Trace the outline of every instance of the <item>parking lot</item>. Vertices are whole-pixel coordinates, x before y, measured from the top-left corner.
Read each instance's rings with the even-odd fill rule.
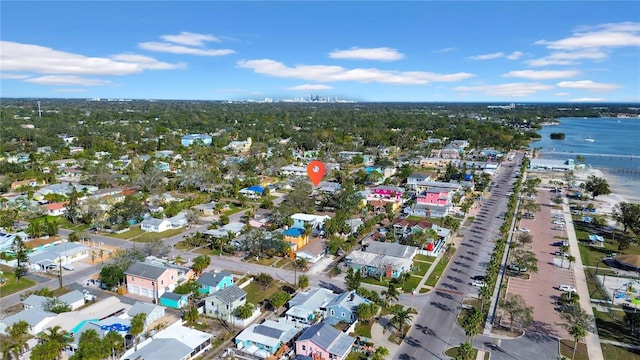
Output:
[[[556,301],[562,293],[558,288],[560,284],[575,287],[575,282],[573,271],[569,266],[568,259],[552,255],[561,248],[552,244],[560,239],[554,237],[566,237],[564,230],[555,229],[559,224],[553,224],[555,214],[561,214],[561,210],[554,209],[551,200],[552,193],[548,189],[540,188],[536,199],[541,208],[535,215],[535,219],[521,219],[519,227],[528,228],[533,239],[532,243],[528,245],[535,254],[538,260],[538,273],[530,273],[530,279],[524,277],[510,277],[507,286],[507,293],[518,294],[523,297],[527,305],[532,307],[534,321],[529,330],[543,333],[562,338],[571,338],[562,324],[560,314],[556,309]],[[508,321],[508,316],[504,315],[502,321]]]

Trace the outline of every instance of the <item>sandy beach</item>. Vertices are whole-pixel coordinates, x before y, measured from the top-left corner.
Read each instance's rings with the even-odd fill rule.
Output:
[[[612,194],[599,196],[594,200],[590,200],[597,208],[598,214],[603,214],[610,215],[617,203],[623,202],[640,203],[640,194],[631,190],[627,187],[621,185],[620,179],[607,173],[595,168],[588,168],[584,169],[576,169],[574,172],[578,184],[584,183],[590,175],[606,179]],[[614,223],[612,220],[610,223]]]

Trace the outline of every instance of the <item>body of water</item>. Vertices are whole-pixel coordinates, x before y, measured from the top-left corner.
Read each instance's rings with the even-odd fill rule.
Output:
[[[542,137],[539,141],[535,141],[530,144],[530,148],[537,148],[541,158],[568,160],[575,159],[578,154],[584,157],[586,166],[601,169],[610,181],[613,191],[625,195],[629,198],[637,199],[640,192],[640,118],[558,118],[558,126],[545,126],[538,132]],[[565,140],[554,140],[550,138],[550,133],[565,133]]]
[[[543,139],[531,143],[531,148],[538,148],[542,158],[555,159],[574,159],[578,155],[582,155],[585,159],[585,164],[601,169],[626,170],[638,172],[637,176],[632,176],[640,179],[640,118],[558,118],[560,124],[556,126],[545,126],[539,132]],[[562,140],[554,140],[550,138],[550,133],[563,133],[567,136]],[[558,152],[566,154],[556,154],[552,152]]]

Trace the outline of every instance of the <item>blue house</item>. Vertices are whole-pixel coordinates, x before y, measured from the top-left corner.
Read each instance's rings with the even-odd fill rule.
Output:
[[[359,305],[363,303],[370,303],[370,300],[363,298],[354,291],[350,291],[341,294],[331,301],[326,307],[326,317],[325,322],[333,325],[342,321],[348,323],[352,323],[357,320],[356,310]]]
[[[225,270],[220,272],[210,273],[205,273],[200,276],[196,281],[200,286],[199,292],[205,294],[211,294],[234,284],[233,276],[230,272]]]
[[[299,330],[292,323],[282,322],[267,319],[261,324],[252,324],[235,337],[235,341],[236,347],[242,351],[257,357],[264,358],[274,354],[283,344],[286,344],[293,339]]]
[[[179,309],[187,305],[189,300],[188,298],[189,294],[178,294],[171,292],[165,292],[160,299],[160,305],[176,309]]]
[[[187,147],[197,142],[200,142],[205,145],[210,145],[212,142],[212,138],[210,135],[204,134],[190,134],[186,135],[181,138],[181,142],[182,146]]]

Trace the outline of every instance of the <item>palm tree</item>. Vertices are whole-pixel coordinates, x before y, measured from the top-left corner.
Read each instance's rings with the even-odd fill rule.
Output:
[[[383,290],[381,294],[385,297],[385,301],[388,305],[393,300],[398,301],[400,293],[399,292],[395,285],[389,282],[387,290]]]
[[[56,349],[56,358],[59,359],[62,352],[73,340],[73,336],[66,331],[62,329],[59,325],[53,327],[48,329],[48,332],[39,335],[39,340],[43,343],[52,343],[56,346],[51,346],[51,349]]]
[[[575,256],[569,255],[567,258],[567,259],[569,263],[569,267],[573,267],[572,266],[575,262],[576,259]]]
[[[404,325],[410,323],[412,319],[412,315],[408,309],[401,306],[394,309],[393,316],[390,321],[392,324],[396,325],[399,330],[403,339],[404,337]]]
[[[0,350],[1,348],[2,359],[11,360],[18,360],[20,355],[20,348],[17,343],[16,343],[8,336],[0,333]]]
[[[458,348],[458,353],[455,359],[456,360],[471,360],[472,358],[473,347],[472,346],[469,342],[464,342],[466,343],[461,343],[459,347]]]
[[[26,340],[27,342],[29,324],[23,320],[16,322],[9,327],[8,326],[7,333],[11,340],[17,348],[19,354],[22,354],[26,347]]]
[[[484,306],[486,301],[490,299],[493,294],[492,295],[492,290],[487,286],[481,286],[479,290],[478,294],[481,301],[481,312],[485,311],[484,310]]]
[[[377,348],[372,356],[371,360],[382,360],[385,358],[384,357],[388,356],[390,352],[389,351],[387,348],[381,346]]]
[[[577,343],[581,340],[585,338],[587,334],[587,332],[584,327],[581,326],[577,324],[570,326],[568,329],[569,334],[574,338],[574,342],[573,351],[571,359],[573,360],[575,357],[575,355],[577,347]]]
[[[134,351],[137,351],[138,340],[138,336],[144,331],[146,318],[146,313],[139,313],[134,316],[131,321],[131,325],[129,331],[129,332],[134,338]]]

